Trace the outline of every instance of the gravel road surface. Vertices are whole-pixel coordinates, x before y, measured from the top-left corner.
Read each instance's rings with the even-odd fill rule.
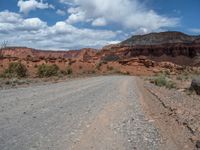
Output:
[[[127,76],[101,76],[56,83],[47,85],[33,86],[22,88],[4,90],[0,90],[0,150],[88,150],[92,149],[97,150],[132,150],[136,149],[141,150],[154,150],[159,149],[160,141],[160,137],[159,132],[154,125],[153,121],[147,118],[141,106],[141,93],[136,83],[136,78]]]

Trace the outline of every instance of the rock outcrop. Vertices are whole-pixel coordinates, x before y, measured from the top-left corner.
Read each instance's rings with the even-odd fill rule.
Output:
[[[133,36],[130,38],[120,43],[123,45],[132,45],[130,46],[139,45],[154,45],[171,44],[184,43],[188,44],[192,43],[196,40],[200,38],[200,36],[192,36],[179,32],[162,32],[158,33],[152,33],[144,35],[139,35]]]
[[[147,56],[150,60],[153,56],[155,58],[154,60],[156,61],[156,57],[158,58],[164,55],[170,58],[175,58],[181,56],[183,56],[192,60],[188,63],[184,64],[177,61],[176,64],[181,65],[195,65],[199,64],[200,61],[196,61],[196,58],[199,58],[200,52],[200,36],[191,36],[178,32],[163,32],[161,33],[153,33],[145,35],[134,36],[129,39],[124,41],[119,44],[115,45],[109,45],[103,48],[102,52],[107,55],[113,54],[118,55],[121,59],[142,56]]]
[[[31,58],[43,58],[41,59],[48,58],[53,58],[57,59],[59,58],[74,59],[82,57],[85,57],[86,54],[93,54],[95,51],[95,49],[84,49],[78,50],[60,51],[54,51],[42,50],[38,50],[30,48],[24,47],[7,47],[9,48],[4,48],[2,51],[3,56],[6,57],[16,57],[20,59],[24,59],[28,57]]]
[[[199,96],[200,94],[200,78],[198,77],[197,79],[197,77],[193,79],[191,85],[191,87],[194,91],[195,89],[195,91]]]

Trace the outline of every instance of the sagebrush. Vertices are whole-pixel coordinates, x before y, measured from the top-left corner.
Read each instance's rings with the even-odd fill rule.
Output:
[[[51,65],[43,64],[38,66],[38,69],[37,73],[39,77],[49,77],[58,75],[59,71],[59,67],[55,64]]]
[[[19,62],[13,62],[9,64],[9,66],[4,72],[2,76],[7,78],[18,77],[20,78],[28,76],[27,75],[27,70],[26,66]]]

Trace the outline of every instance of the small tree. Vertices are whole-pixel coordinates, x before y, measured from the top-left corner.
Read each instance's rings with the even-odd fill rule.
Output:
[[[7,47],[8,41],[6,41],[4,40],[1,45],[2,50],[3,49]]]
[[[3,52],[2,54],[3,49],[5,49],[7,47],[8,41],[6,41],[4,40],[1,45],[0,50],[0,58],[4,57],[3,56]]]

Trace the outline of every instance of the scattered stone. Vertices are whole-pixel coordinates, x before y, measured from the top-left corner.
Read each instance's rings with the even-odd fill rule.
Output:
[[[178,89],[179,92],[184,92],[186,90],[184,89]]]
[[[155,120],[148,120],[149,123],[155,122]]]
[[[199,140],[198,139],[196,136],[195,136],[193,136],[189,139],[194,143]]]
[[[187,145],[185,145],[184,148],[187,149],[190,147]]]
[[[200,140],[197,140],[196,143],[196,148],[200,148]]]

